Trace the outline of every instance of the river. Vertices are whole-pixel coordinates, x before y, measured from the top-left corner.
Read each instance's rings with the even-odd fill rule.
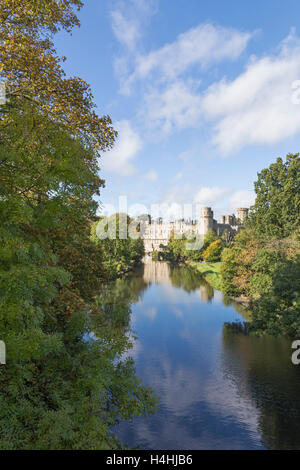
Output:
[[[300,449],[300,367],[291,363],[291,341],[284,339],[249,337],[226,328],[223,324],[237,320],[245,321],[245,313],[239,305],[223,297],[221,292],[215,290],[198,274],[185,267],[171,266],[167,263],[149,261],[138,269],[124,278],[121,283],[131,305],[131,326],[137,337],[129,354],[135,359],[137,377],[153,388],[160,399],[160,406],[157,413],[149,417],[137,417],[131,422],[120,423],[116,433],[131,447],[148,449]]]

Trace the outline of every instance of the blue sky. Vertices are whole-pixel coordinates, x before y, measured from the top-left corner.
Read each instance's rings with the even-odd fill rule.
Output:
[[[99,114],[109,114],[119,135],[114,149],[101,158],[101,177],[106,179],[106,187],[99,198],[108,212],[110,203],[118,210],[118,196],[127,196],[129,213],[145,212],[132,204],[143,204],[150,209],[150,204],[164,204],[166,217],[176,216],[178,208],[191,203],[213,207],[217,218],[224,213],[231,213],[238,207],[249,206],[253,201],[253,184],[259,171],[277,158],[299,150],[300,138],[300,63],[300,32],[296,28],[300,14],[300,0],[266,0],[262,1],[218,0],[88,0],[80,13],[81,28],[74,30],[72,36],[60,32],[56,39],[57,52],[68,57],[64,66],[67,74],[80,76],[91,85]]]

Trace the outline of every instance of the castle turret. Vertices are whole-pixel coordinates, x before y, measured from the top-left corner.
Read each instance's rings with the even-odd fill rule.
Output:
[[[200,221],[201,229],[202,234],[205,235],[209,230],[213,230],[214,226],[213,212],[211,208],[212,207],[203,207],[201,211]]]
[[[244,222],[248,215],[248,213],[249,209],[247,208],[241,208],[237,209],[237,212],[238,218],[241,224]]]

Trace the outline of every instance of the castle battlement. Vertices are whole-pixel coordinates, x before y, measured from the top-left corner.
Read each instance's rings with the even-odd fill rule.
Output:
[[[212,208],[208,207],[202,208],[199,220],[195,221],[185,221],[184,219],[165,222],[160,218],[154,221],[149,218],[142,222],[142,240],[143,238],[146,253],[154,251],[159,251],[167,246],[172,233],[181,235],[193,232],[197,235],[205,236],[209,230],[213,230],[220,237],[226,230],[229,235],[234,235],[242,229],[244,222],[248,215],[248,208],[241,208],[237,209],[237,217],[235,214],[229,215],[222,215],[220,223],[215,220]]]

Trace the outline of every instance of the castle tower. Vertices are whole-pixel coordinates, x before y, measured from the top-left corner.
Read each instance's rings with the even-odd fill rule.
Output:
[[[211,208],[212,207],[205,207],[201,209],[200,222],[201,232],[204,236],[209,230],[213,230],[214,227],[213,212]]]
[[[241,208],[237,209],[238,220],[239,219],[242,225],[245,220],[247,218],[249,209],[247,208]]]

